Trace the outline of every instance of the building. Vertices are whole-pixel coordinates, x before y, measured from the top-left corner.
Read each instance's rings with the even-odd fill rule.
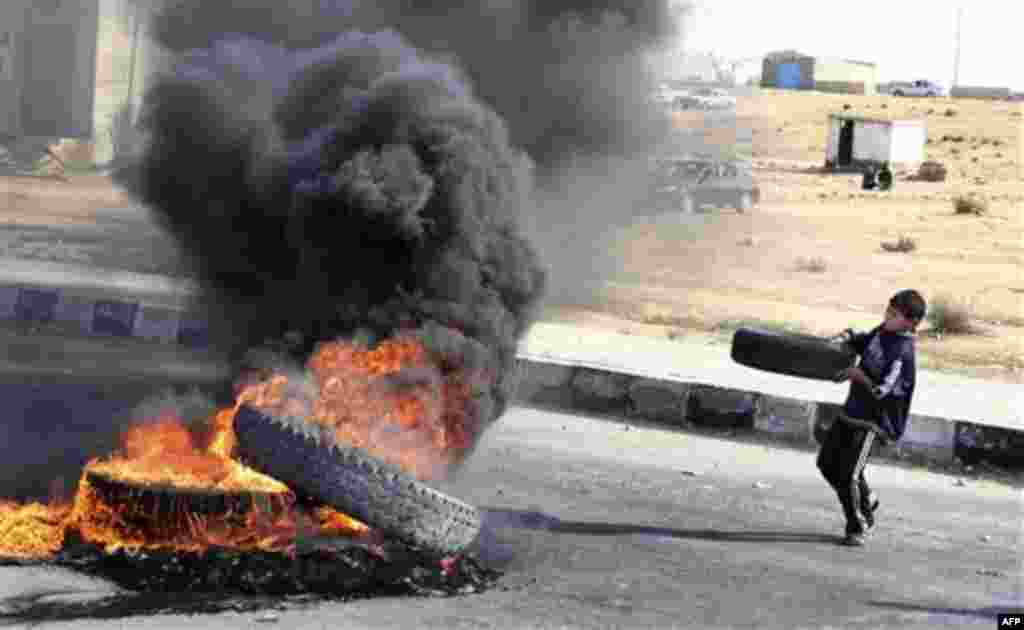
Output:
[[[132,129],[142,98],[154,70],[167,62],[166,56],[147,36],[146,27],[153,11],[159,6],[159,0],[1,0],[0,5],[0,141],[10,146],[22,142],[71,140],[80,154],[97,163],[105,163],[134,139]]]
[[[1001,87],[965,86],[955,86],[950,91],[950,96],[954,98],[969,98],[993,100],[1011,100],[1013,95],[1011,88]]]
[[[828,57],[814,57],[794,51],[781,51],[766,55],[762,63],[761,86],[771,88],[820,91],[849,94],[877,94],[878,70],[876,64],[867,62]]]
[[[926,140],[926,128],[923,120],[873,118],[843,114],[831,114],[829,119],[826,148],[825,167],[837,170],[859,170],[868,165],[877,165],[887,161],[892,167],[916,169],[924,159],[924,148]]]
[[[71,2],[56,0],[4,0],[0,5],[0,135],[11,137],[38,136],[72,138],[92,137],[93,132],[93,118],[99,14],[99,0],[78,0]]]

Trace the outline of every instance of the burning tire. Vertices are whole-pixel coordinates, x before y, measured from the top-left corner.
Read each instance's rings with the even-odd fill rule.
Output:
[[[134,512],[149,515],[156,519],[176,514],[216,515],[222,517],[237,517],[253,511],[281,511],[287,509],[295,499],[287,492],[278,493],[250,491],[227,492],[222,491],[191,490],[169,487],[143,485],[115,477],[107,473],[87,470],[84,476],[88,483],[108,505],[130,506]]]
[[[854,364],[855,355],[851,350],[821,337],[748,328],[740,328],[734,333],[731,350],[731,358],[738,363],[761,370],[798,377],[821,380],[833,380],[838,373]]]
[[[300,418],[274,417],[243,404],[235,415],[234,423],[239,457],[252,467],[287,484],[298,492],[313,498],[364,523],[386,535],[416,547],[447,555],[459,553],[475,539],[480,530],[481,517],[475,508],[429,487],[395,466],[381,461],[362,450],[339,443],[332,434]]]

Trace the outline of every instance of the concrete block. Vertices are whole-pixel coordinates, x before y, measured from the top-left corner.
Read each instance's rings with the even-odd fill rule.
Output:
[[[912,415],[908,423],[908,427],[898,446],[903,451],[913,454],[922,456],[930,461],[950,463],[954,458],[954,445],[956,434],[956,423],[942,418],[926,416]]]
[[[145,339],[158,341],[166,343],[173,343],[176,339],[179,326],[180,312],[176,310],[162,307],[142,305],[138,310],[133,326],[133,336]]]
[[[631,375],[612,372],[590,368],[577,368],[571,382],[574,408],[601,413],[613,413],[624,414],[629,410],[629,389],[635,377]]]
[[[954,456],[966,464],[974,464],[986,462],[1014,471],[1024,470],[1024,432],[999,427],[956,421],[954,435]]]
[[[95,305],[92,324],[92,331],[97,334],[126,338],[132,336],[134,324],[140,305],[136,302],[129,302],[117,300],[98,300]]]
[[[60,298],[60,291],[50,289],[22,288],[19,292],[18,300],[14,308],[14,317],[20,322],[27,324],[49,324],[54,321],[56,314],[56,308]]]
[[[20,289],[15,286],[4,286],[0,288],[0,318],[7,320],[15,318],[15,307],[18,301],[20,293]]]
[[[630,384],[628,394],[631,405],[630,415],[652,421],[679,426],[683,426],[686,416],[686,404],[691,387],[689,384],[673,381],[638,377]]]
[[[59,331],[77,334],[90,334],[93,320],[94,300],[84,296],[67,293],[62,293],[56,305],[54,325]]]
[[[691,389],[687,404],[687,420],[699,425],[723,428],[753,429],[759,395],[758,393],[735,390],[704,385],[696,385]]]
[[[754,428],[758,431],[796,442],[809,444],[813,442],[812,433],[812,427],[817,413],[816,403],[812,402],[774,396],[762,395],[759,399],[754,420]]]
[[[538,404],[553,405],[563,407],[571,407],[572,401],[571,383],[575,368],[571,366],[540,362],[527,359],[517,360],[516,376],[517,382],[515,388],[514,396],[517,401]]]
[[[183,313],[180,317],[178,325],[178,329],[176,337],[178,343],[184,346],[192,348],[207,348],[210,344],[210,326],[200,313]]]

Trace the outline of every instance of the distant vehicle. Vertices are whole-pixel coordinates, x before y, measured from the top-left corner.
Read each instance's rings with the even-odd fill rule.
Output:
[[[736,107],[736,99],[726,91],[719,88],[707,87],[702,87],[694,90],[690,93],[676,97],[674,104],[677,109],[691,109],[708,110],[728,109]]]
[[[911,82],[894,82],[887,85],[885,91],[895,96],[918,97],[943,97],[948,95],[946,89],[937,83],[927,80],[916,80]]]
[[[680,98],[689,96],[689,92],[684,90],[663,88],[654,90],[649,97],[650,101],[656,105],[668,109],[678,108],[677,102]]]
[[[651,177],[647,198],[642,201],[645,211],[679,210],[686,214],[694,213],[703,206],[711,206],[719,208],[734,208],[741,214],[760,202],[760,191],[748,165],[738,160],[686,156],[673,158],[660,158],[653,161]]]

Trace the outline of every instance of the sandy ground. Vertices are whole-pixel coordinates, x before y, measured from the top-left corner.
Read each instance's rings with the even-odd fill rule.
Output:
[[[926,367],[1021,383],[1024,351],[1020,337],[1024,323],[1024,200],[1022,104],[989,101],[852,96],[766,90],[739,100],[735,115],[679,113],[674,120],[679,129],[751,158],[764,203],[743,216],[727,210],[689,217],[665,215],[616,232],[614,240],[620,271],[612,275],[607,289],[593,304],[552,310],[548,316],[654,336],[676,336],[697,331],[721,331],[746,322],[827,334],[852,326],[875,325],[889,296],[900,288],[917,287],[931,302],[944,295],[969,310],[979,334],[938,338],[922,334],[919,349]],[[823,174],[827,114],[844,111],[870,116],[925,119],[928,137],[924,158],[946,163],[950,175],[945,183],[910,181],[908,173],[899,171],[892,192],[861,192],[858,174]],[[952,203],[957,196],[973,194],[990,201],[986,216],[956,215]],[[913,239],[917,248],[912,253],[889,253],[881,247],[902,237]]]
[[[867,474],[882,501],[878,528],[865,549],[850,549],[835,545],[843,525],[833,493],[819,477],[810,453],[626,425],[611,421],[514,407],[485,438],[460,480],[444,489],[481,507],[487,524],[476,549],[487,562],[506,571],[497,589],[483,594],[447,599],[389,598],[343,603],[292,604],[276,598],[263,604],[265,611],[235,612],[236,598],[225,596],[206,614],[190,614],[196,603],[157,594],[139,598],[115,596],[109,584],[63,571],[0,568],[0,623],[11,627],[86,628],[250,628],[255,625],[288,628],[554,629],[559,628],[991,628],[997,611],[1021,606],[1020,497],[1018,489],[973,479],[964,480],[924,471],[871,464]]]
[[[639,218],[611,235],[608,256],[615,259],[604,290],[596,298],[569,306],[552,303],[543,318],[664,338],[697,333],[724,333],[741,324],[754,323],[826,334],[851,326],[866,327],[876,323],[889,295],[905,287],[919,288],[931,302],[944,295],[970,310],[978,334],[938,337],[923,333],[919,347],[924,367],[1010,382],[1024,382],[1024,220],[1024,190],[1021,104],[968,100],[844,96],[767,90],[741,99],[734,115],[678,114],[677,127],[751,154],[764,202],[747,215],[722,210],[688,216],[666,214],[652,219]],[[823,174],[825,122],[831,110],[898,117],[924,117],[928,126],[927,157],[950,165],[950,178],[945,184],[910,181],[899,171],[893,192],[863,193],[856,175]],[[0,179],[0,221],[11,231],[41,225],[95,225],[107,208],[128,208],[131,201],[104,176],[72,176],[68,181],[13,177]],[[101,228],[112,239],[109,248],[96,240],[72,246],[60,236],[3,238],[1,255],[115,266],[129,264],[138,272],[179,272],[172,252],[150,226],[136,238],[130,229]],[[991,208],[985,216],[955,215],[951,200],[969,192],[989,198]],[[911,253],[887,253],[880,245],[902,237],[913,239],[917,248]]]

